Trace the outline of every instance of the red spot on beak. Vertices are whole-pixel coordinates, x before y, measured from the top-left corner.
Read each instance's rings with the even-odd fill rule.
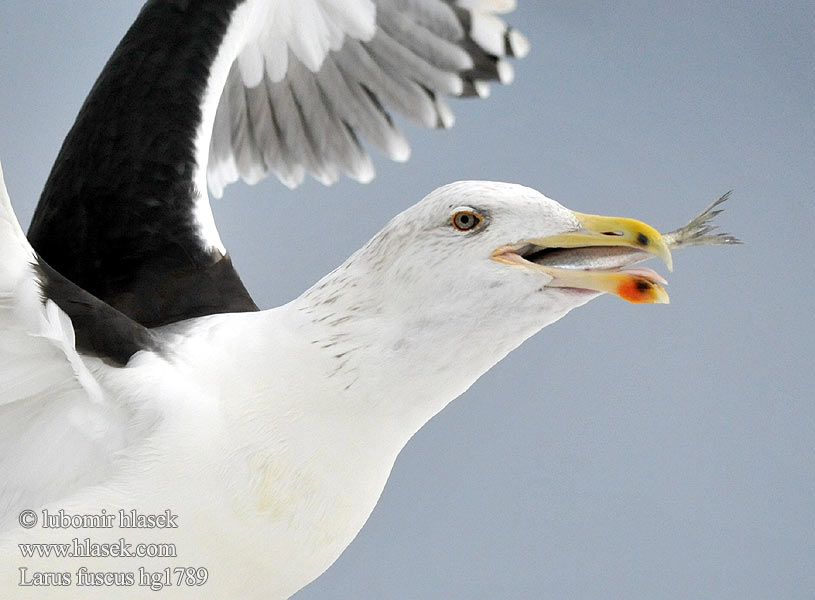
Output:
[[[618,287],[616,293],[622,298],[633,303],[653,303],[657,294],[655,289],[657,284],[652,283],[644,279],[633,277],[622,282]]]

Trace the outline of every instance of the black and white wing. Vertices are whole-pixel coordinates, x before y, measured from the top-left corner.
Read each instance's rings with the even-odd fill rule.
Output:
[[[512,9],[514,3],[505,1],[379,0],[302,0],[298,2],[258,2],[245,4],[246,18],[255,26],[231,66],[217,110],[209,152],[208,181],[213,194],[220,196],[224,186],[240,177],[252,184],[272,170],[290,188],[299,185],[307,172],[326,185],[336,181],[342,171],[358,181],[369,182],[374,176],[372,161],[360,142],[365,140],[395,161],[407,160],[410,148],[388,113],[391,109],[421,127],[449,127],[453,124],[453,115],[443,96],[487,96],[489,79],[508,83],[514,75],[506,56],[525,56],[529,46],[524,37],[495,15]]]
[[[90,93],[64,143],[47,182],[29,230],[29,241],[44,260],[70,281],[141,324],[153,327],[207,314],[258,310],[225,253],[215,225],[206,190],[219,196],[226,185],[240,177],[251,183],[272,171],[288,186],[297,186],[308,173],[328,184],[343,172],[363,182],[373,178],[373,166],[363,143],[367,142],[395,160],[406,160],[410,147],[393,122],[389,110],[427,127],[448,127],[453,117],[442,96],[485,96],[488,80],[511,81],[513,71],[504,57],[525,55],[528,42],[496,15],[513,9],[513,0],[199,0],[195,1],[149,0],[121,42]]]

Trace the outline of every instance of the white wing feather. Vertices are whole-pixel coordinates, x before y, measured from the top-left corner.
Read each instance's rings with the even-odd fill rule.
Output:
[[[21,229],[11,206],[0,169],[0,328],[0,530],[21,506],[34,506],[83,485],[90,485],[106,475],[113,451],[123,445],[123,412],[111,406],[93,375],[75,349],[73,327],[68,316],[51,301],[43,303],[34,267],[36,258]]]
[[[386,111],[392,110],[423,127],[451,127],[454,114],[440,96],[488,95],[487,79],[497,78],[502,84],[512,81],[513,69],[502,57],[525,55],[529,48],[526,39],[496,15],[514,10],[515,0],[247,0],[230,28],[240,32],[236,38],[227,33],[236,55],[221,93],[220,84],[209,89],[219,97],[209,142],[206,170],[208,186],[215,196],[220,196],[225,186],[240,178],[252,184],[273,171],[289,188],[301,184],[307,173],[326,184],[334,183],[342,173],[365,183],[373,178],[373,165],[361,142],[365,140],[394,160],[403,161],[409,156],[409,146]]]

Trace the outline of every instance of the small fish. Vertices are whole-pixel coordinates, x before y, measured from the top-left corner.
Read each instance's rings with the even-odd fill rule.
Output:
[[[592,270],[617,269],[644,261],[654,257],[654,255],[629,247],[605,246],[561,249],[546,249],[524,258],[541,265],[563,268]],[[739,239],[729,234],[716,231],[717,226],[711,221],[724,210],[716,208],[729,198],[731,192],[727,192],[684,226],[663,235],[663,239],[671,250],[695,246],[725,244],[742,244]]]

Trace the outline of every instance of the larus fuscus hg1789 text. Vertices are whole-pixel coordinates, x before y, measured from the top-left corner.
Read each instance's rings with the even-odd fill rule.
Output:
[[[240,178],[252,183],[271,171],[291,187],[309,174],[328,184],[342,173],[366,182],[374,175],[362,139],[396,160],[407,159],[408,145],[386,110],[394,110],[422,126],[447,127],[453,118],[441,96],[486,95],[486,81],[513,77],[505,57],[524,55],[528,43],[497,16],[514,3],[495,0],[274,0],[214,1],[152,0],[146,4],[96,82],[57,158],[26,238],[17,222],[0,177],[0,528],[0,593],[17,597],[70,597],[81,587],[82,597],[144,597],[146,584],[162,585],[169,549],[137,545],[156,541],[155,529],[191,571],[170,574],[175,590],[213,598],[286,598],[322,573],[354,538],[377,502],[395,459],[412,434],[524,339],[605,291],[642,303],[667,301],[660,276],[649,269],[620,269],[655,255],[670,263],[670,248],[724,240],[706,231],[708,214],[690,228],[665,237],[639,221],[576,214],[526,186],[488,182],[460,182],[440,188],[398,216],[350,258],[290,304],[260,312],[234,270],[216,230],[207,195]],[[61,524],[88,543],[66,558],[22,556],[19,544],[67,541]],[[143,518],[154,527],[124,527]]]

